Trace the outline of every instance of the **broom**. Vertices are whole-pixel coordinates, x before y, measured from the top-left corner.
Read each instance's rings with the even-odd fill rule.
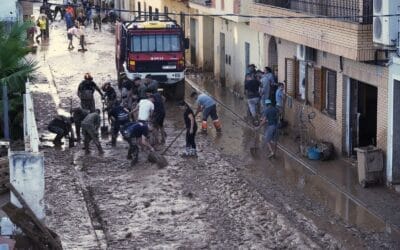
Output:
[[[168,150],[176,141],[182,134],[186,129],[187,128],[183,128],[178,134],[170,143],[160,154],[156,152],[150,152],[148,156],[148,160],[153,163],[155,163],[157,164],[159,168],[163,168],[167,166],[168,164],[168,163],[165,157],[163,156]],[[197,115],[196,116],[195,114],[194,119],[196,119]]]

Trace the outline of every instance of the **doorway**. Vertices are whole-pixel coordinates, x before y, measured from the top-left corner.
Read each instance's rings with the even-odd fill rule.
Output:
[[[400,112],[398,111],[398,107],[400,107],[400,81],[398,80],[394,80],[393,83],[393,118],[392,122],[393,126],[392,137],[392,164],[391,162],[392,168],[392,183],[400,183],[400,126],[397,126],[397,124],[400,124]]]
[[[204,54],[203,70],[207,72],[214,72],[214,18],[210,17],[203,17],[203,42],[204,46],[203,51],[204,49],[203,56]]]
[[[220,82],[222,86],[224,86],[226,85],[225,68],[225,59],[226,55],[225,50],[225,34],[221,32],[220,35]]]
[[[196,65],[196,60],[197,60],[196,56],[197,38],[197,20],[193,18],[190,18],[190,49],[191,63],[192,65]]]
[[[349,123],[350,129],[350,154],[355,154],[354,148],[358,147],[362,147],[372,145],[376,146],[377,132],[377,88],[371,85],[352,79],[350,79],[350,96],[349,94],[350,102],[350,125]]]
[[[244,72],[247,72],[247,68],[249,64],[250,66],[250,44],[247,42],[245,42],[245,59],[244,57],[245,63],[245,67]]]
[[[278,69],[278,58],[277,43],[275,37],[271,37],[269,41],[268,48],[268,64],[274,72]]]

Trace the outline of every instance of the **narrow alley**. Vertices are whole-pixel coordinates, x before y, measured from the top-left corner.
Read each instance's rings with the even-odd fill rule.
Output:
[[[118,79],[116,67],[116,24],[105,22],[100,30],[88,24],[84,29],[87,51],[77,51],[79,39],[73,38],[74,49],[69,49],[65,20],[57,19],[49,25],[49,40],[38,44],[37,52],[28,56],[38,62],[38,70],[30,85],[40,140],[40,150],[44,155],[45,194],[44,199],[46,217],[44,223],[59,236],[63,249],[400,249],[400,214],[395,212],[400,205],[399,193],[379,186],[364,190],[358,183],[356,169],[348,159],[340,158],[330,161],[312,161],[302,157],[298,151],[299,144],[288,131],[281,131],[276,158],[266,158],[267,150],[261,146],[262,132],[258,132],[247,118],[247,102],[242,96],[233,76],[224,77],[192,67],[185,73],[185,100],[194,110],[197,104],[189,97],[193,91],[205,93],[216,99],[218,114],[222,123],[222,133],[218,133],[209,120],[207,134],[198,133],[196,140],[197,146],[197,157],[187,158],[180,156],[185,147],[183,111],[172,101],[166,101],[166,117],[164,126],[167,136],[165,144],[155,146],[156,152],[161,153],[170,145],[165,154],[169,166],[162,168],[148,160],[148,150],[140,149],[138,163],[133,167],[127,158],[128,144],[119,136],[114,148],[111,144],[111,136],[102,136],[100,140],[105,155],[98,155],[93,144],[91,154],[86,154],[80,141],[73,147],[68,147],[67,139],[59,149],[53,145],[54,134],[48,131],[49,122],[58,114],[70,116],[72,109],[80,106],[80,100],[77,94],[78,86],[86,73],[90,73],[98,87],[109,81],[118,90]],[[103,109],[101,95],[94,94],[96,108]],[[258,143],[260,158],[254,157],[249,149]],[[34,3],[33,14],[38,15],[41,3]],[[222,59],[231,65],[231,56],[227,54]],[[196,54],[192,39],[189,53]],[[189,24],[198,25],[194,17],[190,17]],[[221,30],[228,29],[227,22],[221,24]],[[195,118],[198,125],[202,123],[200,116]],[[131,57],[130,66],[136,64]],[[203,55],[204,62],[208,60],[207,55]],[[206,24],[209,17],[203,17]],[[232,61],[239,60],[232,55]],[[323,119],[318,112],[317,119]],[[199,4],[194,0],[189,4]],[[220,42],[226,37],[221,35]],[[378,122],[373,129],[377,130]]]
[[[230,249],[238,247],[251,248],[316,248],[391,247],[391,239],[383,234],[373,234],[349,225],[338,216],[326,216],[330,213],[322,204],[316,206],[311,200],[285,189],[283,183],[274,182],[274,176],[257,172],[262,169],[250,169],[252,160],[247,154],[246,145],[241,146],[251,135],[242,128],[241,122],[226,110],[220,110],[224,120],[224,131],[221,136],[199,137],[199,159],[188,161],[179,157],[184,144],[182,135],[168,152],[169,167],[161,170],[147,162],[143,153],[138,165],[132,169],[124,156],[128,146],[122,141],[118,141],[116,149],[107,145],[108,140],[101,141],[106,151],[104,156],[84,156],[80,144],[72,149],[65,148],[59,151],[45,145],[51,145],[52,136],[46,130],[48,121],[57,113],[69,113],[71,97],[73,108],[79,105],[76,90],[85,72],[91,72],[98,85],[109,78],[115,82],[114,66],[111,62],[113,57],[113,27],[108,25],[100,32],[86,27],[88,46],[88,51],[84,54],[77,51],[67,51],[64,23],[55,21],[51,27],[51,37],[48,45],[41,45],[36,56],[41,65],[41,74],[35,84],[35,104],[46,162],[46,208],[48,225],[60,235],[65,249],[79,248],[94,249],[98,248],[117,249],[148,248],[217,248]],[[182,126],[181,119],[174,105],[169,104],[166,127],[168,136],[166,145],[174,138]],[[271,163],[264,162],[261,167],[269,169]],[[263,176],[262,185],[254,176]],[[278,161],[275,168],[283,168]],[[375,233],[382,228],[374,228]],[[96,104],[100,105],[99,98]]]

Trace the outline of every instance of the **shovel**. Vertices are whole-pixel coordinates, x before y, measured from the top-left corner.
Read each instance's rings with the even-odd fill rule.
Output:
[[[168,164],[168,163],[165,157],[163,156],[172,145],[181,135],[186,129],[187,128],[185,128],[180,131],[180,132],[164,150],[160,154],[156,152],[150,152],[148,156],[148,160],[153,163],[155,163],[157,164],[159,168],[163,168],[167,166]]]
[[[105,110],[105,102],[106,101],[102,100],[102,116],[103,124],[100,129],[101,129],[101,133],[102,137],[104,137],[108,136],[108,126],[106,125]]]
[[[257,129],[254,129],[254,142],[252,146],[250,148],[250,152],[252,157],[256,159],[259,159],[260,157],[259,152],[259,148],[258,144],[259,140]]]

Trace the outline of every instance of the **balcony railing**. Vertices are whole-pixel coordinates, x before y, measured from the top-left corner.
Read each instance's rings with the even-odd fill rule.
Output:
[[[190,0],[190,2],[201,5],[208,7],[211,7],[212,6],[213,0]]]
[[[353,22],[358,22],[364,24],[372,24],[373,8],[373,0],[255,0],[256,3],[265,4],[288,9],[296,11],[301,12],[317,15],[331,17],[344,17],[342,18],[336,18],[339,20]]]

